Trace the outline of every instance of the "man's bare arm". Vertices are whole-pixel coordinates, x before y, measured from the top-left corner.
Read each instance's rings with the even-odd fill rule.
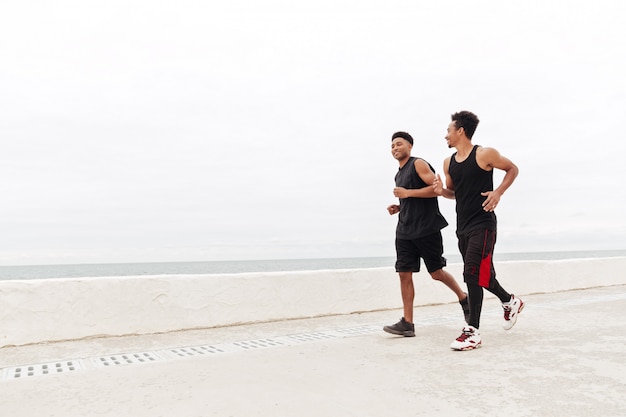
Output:
[[[481,195],[487,197],[483,203],[483,207],[485,211],[494,211],[504,193],[512,184],[516,178],[519,172],[518,168],[511,160],[501,155],[495,148],[479,148],[476,155],[478,164],[482,167],[487,167],[491,169],[499,169],[505,171],[505,175],[502,181],[498,187],[492,191],[486,191],[481,193]]]
[[[454,186],[452,179],[449,173],[450,158],[447,158],[444,162],[443,168],[446,181],[446,188],[443,187],[443,183],[440,176],[437,175],[433,184],[433,189],[436,195],[444,197],[450,199],[455,199],[455,195]]]
[[[429,186],[418,189],[408,189],[401,187],[394,188],[394,196],[404,199],[405,198],[428,198],[437,197],[437,195],[431,186],[436,178],[434,174],[430,169],[429,165],[424,161],[420,159],[416,159],[414,166],[419,177]]]

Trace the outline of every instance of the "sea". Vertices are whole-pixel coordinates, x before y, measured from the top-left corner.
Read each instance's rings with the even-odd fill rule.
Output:
[[[0,280],[21,280],[67,278],[85,278],[154,275],[226,274],[235,273],[325,270],[394,267],[395,257],[351,257],[347,258],[288,259],[268,260],[258,260],[187,262],[114,263],[91,264],[29,265],[0,266]],[[555,260],[616,257],[626,256],[626,250],[588,250],[581,251],[505,253],[495,254],[494,261],[540,260]],[[449,264],[461,262],[460,255],[445,255]]]

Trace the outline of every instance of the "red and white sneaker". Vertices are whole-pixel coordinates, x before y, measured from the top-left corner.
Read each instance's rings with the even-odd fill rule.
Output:
[[[472,326],[465,326],[462,333],[449,347],[454,350],[461,351],[472,350],[481,347],[481,339],[480,334],[477,329]]]
[[[521,299],[517,298],[512,294],[511,299],[508,303],[501,303],[504,311],[504,316],[503,329],[507,330],[511,329],[515,324],[517,320],[519,314],[524,309],[524,304]]]

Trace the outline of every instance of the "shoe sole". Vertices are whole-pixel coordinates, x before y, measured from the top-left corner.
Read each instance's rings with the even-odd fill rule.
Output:
[[[383,330],[388,333],[401,336],[408,337],[414,337],[415,335],[416,334],[412,331],[407,331],[403,332],[391,329],[387,327],[384,327]]]
[[[517,321],[517,316],[521,313],[525,306],[525,303],[521,300],[520,299],[521,304],[516,314],[514,314],[514,320],[510,320],[508,321],[510,322],[512,321],[512,324],[508,327],[503,326],[504,330],[509,330],[513,328]]]
[[[476,345],[469,346],[464,348],[457,348],[451,347],[452,350],[457,351],[465,351],[474,350],[479,348],[483,345],[482,344],[481,342]]]

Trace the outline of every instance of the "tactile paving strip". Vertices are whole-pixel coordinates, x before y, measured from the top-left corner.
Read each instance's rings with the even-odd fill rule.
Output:
[[[48,363],[29,365],[24,365],[0,370],[0,381],[7,381],[26,377],[41,376],[92,368],[100,368],[144,364],[204,355],[211,355],[285,346],[292,346],[304,343],[322,340],[342,338],[367,334],[380,331],[381,327],[372,325],[334,331],[308,333],[261,339],[241,341],[219,344],[173,348],[154,351],[135,352]]]
[[[187,347],[170,349],[169,352],[174,355],[180,357],[185,357],[201,355],[221,353],[225,353],[225,350],[219,347],[209,345],[207,346],[203,346]]]
[[[328,331],[321,331],[254,340],[241,341],[219,344],[173,348],[154,351],[137,352],[80,359],[67,360],[45,363],[19,366],[0,369],[0,382],[39,376],[67,373],[87,369],[144,364],[203,355],[211,355],[240,352],[269,348],[291,346],[318,341],[366,335],[381,332],[383,324],[373,324]],[[580,298],[564,301],[555,301],[532,304],[533,310],[544,309],[549,309],[564,305],[577,305],[622,299],[626,298],[626,294],[608,294]],[[423,327],[459,321],[459,314],[427,317],[415,322],[415,327]],[[501,311],[489,311],[482,314],[490,316],[501,315]]]
[[[279,341],[271,339],[259,339],[261,340],[256,340],[236,342],[233,343],[234,345],[246,350],[262,348],[280,346],[284,344]]]
[[[313,333],[305,334],[291,335],[286,337],[293,342],[302,342],[302,343],[321,340],[332,339],[336,337],[331,334],[324,332],[317,332]]]
[[[13,367],[2,369],[2,380],[16,379],[20,379],[28,377],[48,375],[72,372],[83,368],[83,364],[81,360],[70,360],[66,361],[61,361]]]
[[[123,354],[99,357],[97,358],[91,358],[92,363],[99,367],[105,367],[123,365],[146,363],[155,362],[165,359],[155,352],[138,352],[140,353]]]

